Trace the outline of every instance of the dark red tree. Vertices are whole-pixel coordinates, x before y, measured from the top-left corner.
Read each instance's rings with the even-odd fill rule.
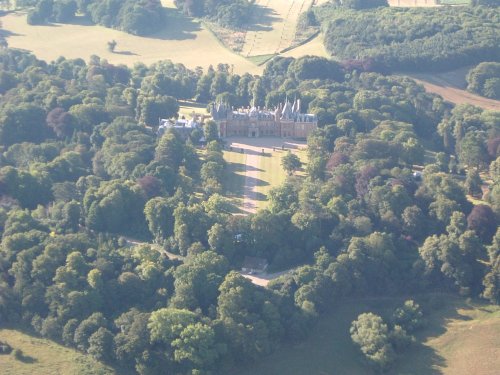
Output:
[[[471,212],[467,218],[468,228],[475,231],[480,238],[486,243],[490,242],[497,229],[498,225],[495,215],[493,211],[490,206],[481,204],[481,205],[475,205]]]

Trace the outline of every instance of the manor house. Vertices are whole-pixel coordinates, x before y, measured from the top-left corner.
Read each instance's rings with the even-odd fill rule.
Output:
[[[304,114],[300,112],[300,99],[295,100],[293,104],[287,99],[284,104],[281,104],[273,110],[263,109],[259,107],[245,108],[235,110],[223,103],[213,103],[210,109],[213,120],[217,123],[221,137],[239,136],[256,137],[277,136],[275,137],[305,139],[311,132],[317,128],[317,116],[313,114]]]

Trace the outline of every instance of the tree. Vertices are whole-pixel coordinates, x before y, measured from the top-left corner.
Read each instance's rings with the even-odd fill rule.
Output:
[[[136,110],[138,119],[141,124],[145,124],[151,126],[157,126],[159,119],[168,119],[177,115],[179,110],[179,105],[175,97],[158,95],[154,97],[146,97],[140,96],[138,100],[138,106]]]
[[[458,157],[462,165],[466,166],[470,168],[483,168],[487,160],[487,153],[485,141],[483,136],[477,132],[468,132],[457,146],[458,146]]]
[[[217,124],[214,121],[210,120],[205,123],[205,124],[203,128],[205,140],[208,143],[212,141],[215,141],[219,139],[219,132]]]
[[[95,332],[91,335],[88,341],[89,345],[87,352],[95,359],[100,361],[111,362],[114,356],[113,347],[113,342],[114,336],[107,328],[101,327]]]
[[[169,130],[161,137],[156,148],[155,153],[155,160],[164,164],[171,168],[175,171],[177,171],[182,162],[184,150],[182,142],[179,135],[173,130]]]
[[[112,54],[115,50],[117,43],[115,40],[111,40],[113,41],[108,41],[107,44],[108,51],[112,52]]]
[[[101,327],[105,327],[108,323],[102,313],[95,312],[90,316],[86,319],[81,322],[75,331],[74,338],[74,342],[78,349],[84,351],[88,350],[89,346],[89,340],[93,333],[97,332]],[[107,335],[101,331],[100,338],[104,337]],[[95,340],[97,341],[97,337]]]
[[[482,194],[482,182],[481,178],[477,169],[470,169],[467,171],[467,175],[466,179],[465,184],[468,194],[469,194],[473,196],[481,196]]]
[[[473,230],[482,238],[485,243],[489,242],[494,234],[498,226],[496,218],[494,213],[490,206],[481,204],[479,205],[475,205],[470,213],[467,218],[467,224],[468,228]]]
[[[217,343],[214,330],[208,325],[199,322],[187,325],[176,340],[172,341],[171,345],[174,349],[174,357],[177,362],[188,362],[191,368],[202,370],[212,367],[213,365],[224,351],[225,346]]]
[[[301,168],[302,164],[299,157],[289,151],[288,151],[287,155],[283,156],[281,162],[281,164],[283,168],[288,174],[289,175],[293,175],[293,173]]]
[[[171,308],[164,308],[152,312],[148,324],[148,329],[149,329],[152,342],[161,342],[170,346],[173,341],[178,338],[184,329],[191,324],[195,323],[197,319],[196,314],[188,310]]]
[[[14,107],[7,108],[2,114],[0,124],[0,140],[2,144],[7,145],[23,142],[41,142],[45,137],[47,133],[46,122],[46,115],[43,109],[33,104],[22,103]]]
[[[387,324],[386,325],[381,317],[372,313],[364,313],[358,316],[357,320],[353,321],[350,330],[352,341],[359,346],[361,350],[368,360],[375,364],[378,368],[383,369],[387,368],[394,359],[395,354],[389,340],[389,332]]]
[[[488,271],[484,277],[483,282],[484,290],[482,295],[492,303],[500,304],[500,229],[497,229],[496,235],[493,239],[491,246],[488,247],[489,262]]]
[[[400,326],[408,332],[412,333],[423,325],[423,314],[419,305],[412,300],[407,300],[402,307],[398,307],[394,312],[392,318],[394,324]]]

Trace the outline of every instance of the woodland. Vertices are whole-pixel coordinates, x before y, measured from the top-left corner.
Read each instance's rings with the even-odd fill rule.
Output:
[[[427,92],[409,78],[387,76],[316,57],[272,59],[261,76],[232,74],[226,65],[194,71],[166,60],[152,65],[114,66],[94,55],[88,62],[62,58],[48,64],[25,52],[7,49],[0,51],[0,228],[0,325],[19,328],[69,346],[118,368],[142,374],[227,374],[276,350],[283,342],[301,342],[319,317],[349,297],[407,296],[432,292],[445,292],[500,303],[500,293],[500,113],[466,105],[454,106]],[[290,174],[285,183],[270,190],[269,207],[251,215],[234,215],[225,196],[227,167],[214,123],[208,120],[203,129],[185,139],[171,129],[160,137],[156,135],[157,119],[176,117],[181,100],[225,101],[233,105],[275,106],[287,96],[300,98],[305,109],[318,115],[320,128],[308,139],[307,178]],[[352,338],[373,366],[383,371],[414,339],[412,334],[422,323],[419,305],[410,299],[395,311],[390,323],[373,314],[360,315],[351,328]],[[262,289],[238,273],[245,256],[266,258],[272,270],[294,269]],[[197,143],[203,134],[208,142],[203,150]]]

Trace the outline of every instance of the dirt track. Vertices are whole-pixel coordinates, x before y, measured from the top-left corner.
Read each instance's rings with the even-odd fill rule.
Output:
[[[465,90],[466,85],[465,76],[469,68],[463,68],[445,73],[424,74],[418,73],[408,75],[424,86],[427,91],[440,95],[446,100],[455,104],[470,104],[489,110],[495,110],[500,111],[500,101],[486,98],[469,92]]]

